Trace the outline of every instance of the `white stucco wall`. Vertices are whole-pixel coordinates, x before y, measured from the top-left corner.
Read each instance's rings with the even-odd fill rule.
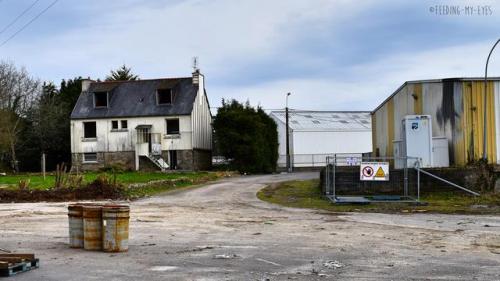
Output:
[[[73,153],[100,152],[134,151],[137,139],[136,128],[139,125],[152,125],[151,133],[161,133],[161,138],[162,150],[185,150],[193,148],[192,141],[192,127],[191,116],[187,115],[181,116],[155,117],[110,118],[106,119],[71,120],[71,147]],[[170,138],[166,137],[166,119],[179,118],[180,138]],[[83,122],[91,122],[96,121],[96,128],[97,140],[93,141],[87,141],[83,139],[84,128]],[[129,128],[125,131],[111,131],[111,125],[112,120],[127,120]]]

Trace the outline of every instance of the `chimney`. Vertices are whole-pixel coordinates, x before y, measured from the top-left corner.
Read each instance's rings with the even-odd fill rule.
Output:
[[[200,74],[201,76],[199,69],[196,69],[192,74],[192,81],[194,85],[199,85],[200,81]]]
[[[83,79],[81,80],[82,84],[82,92],[87,92],[89,89],[91,83],[96,82],[90,79]]]

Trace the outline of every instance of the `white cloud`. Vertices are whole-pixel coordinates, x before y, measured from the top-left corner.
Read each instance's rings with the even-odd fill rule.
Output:
[[[352,78],[347,82],[334,77],[305,79],[285,79],[244,88],[220,88],[211,90],[224,97],[242,100],[249,99],[252,104],[263,104],[265,108],[274,109],[284,107],[285,93],[290,91],[294,94],[290,98],[290,107],[301,109],[330,110],[372,110],[397,89],[400,85],[409,80],[480,76],[484,75],[484,64],[488,53],[491,47],[491,42],[487,41],[468,45],[437,49],[430,51],[395,54],[367,64],[353,66],[345,69]],[[491,58],[489,72],[491,76],[500,76],[500,60]]]
[[[264,108],[283,108],[285,92],[291,91],[290,105],[295,108],[326,110],[372,110],[406,80],[434,78],[453,76],[469,76],[482,75],[484,61],[490,46],[491,42],[482,42],[460,46],[416,52],[390,54],[377,61],[359,65],[336,65],[318,55],[288,49],[291,44],[309,34],[333,34],[337,31],[348,30],[351,23],[359,23],[359,14],[381,3],[377,1],[348,1],[318,0],[314,1],[258,0],[239,1],[225,0],[203,1],[194,0],[169,2],[128,0],[124,1],[60,1],[61,9],[80,14],[82,23],[60,34],[55,34],[27,43],[21,40],[14,40],[2,48],[2,56],[28,68],[31,72],[43,79],[58,81],[78,75],[103,78],[113,68],[124,63],[131,66],[141,77],[148,78],[189,75],[192,56],[198,56],[207,79],[207,89],[212,105],[217,107],[222,97],[235,98],[244,101],[248,99],[254,104],[260,103]],[[343,77],[320,77],[312,73],[303,73],[295,76],[279,75],[271,81],[247,81],[246,86],[229,84],[225,79],[231,73],[245,74],[246,68],[254,62],[261,62],[268,67],[274,62],[283,62],[279,58],[283,53],[294,54],[288,58],[300,69],[329,68],[344,71]],[[499,62],[492,61],[491,73],[494,74]]]

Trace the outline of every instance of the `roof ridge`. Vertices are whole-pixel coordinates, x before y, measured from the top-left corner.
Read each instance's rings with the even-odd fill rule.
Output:
[[[192,79],[192,77],[191,77],[174,77],[170,78],[154,78],[148,79],[130,80],[124,80],[106,81],[92,81],[92,84],[99,84],[110,83],[108,84],[117,83],[138,82],[146,81],[152,81],[171,80]]]

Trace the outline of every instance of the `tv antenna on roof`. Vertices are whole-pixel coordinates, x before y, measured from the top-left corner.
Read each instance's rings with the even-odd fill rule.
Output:
[[[195,72],[199,70],[198,66],[199,62],[199,60],[197,56],[194,56],[192,60],[193,64],[192,63],[193,71]]]

